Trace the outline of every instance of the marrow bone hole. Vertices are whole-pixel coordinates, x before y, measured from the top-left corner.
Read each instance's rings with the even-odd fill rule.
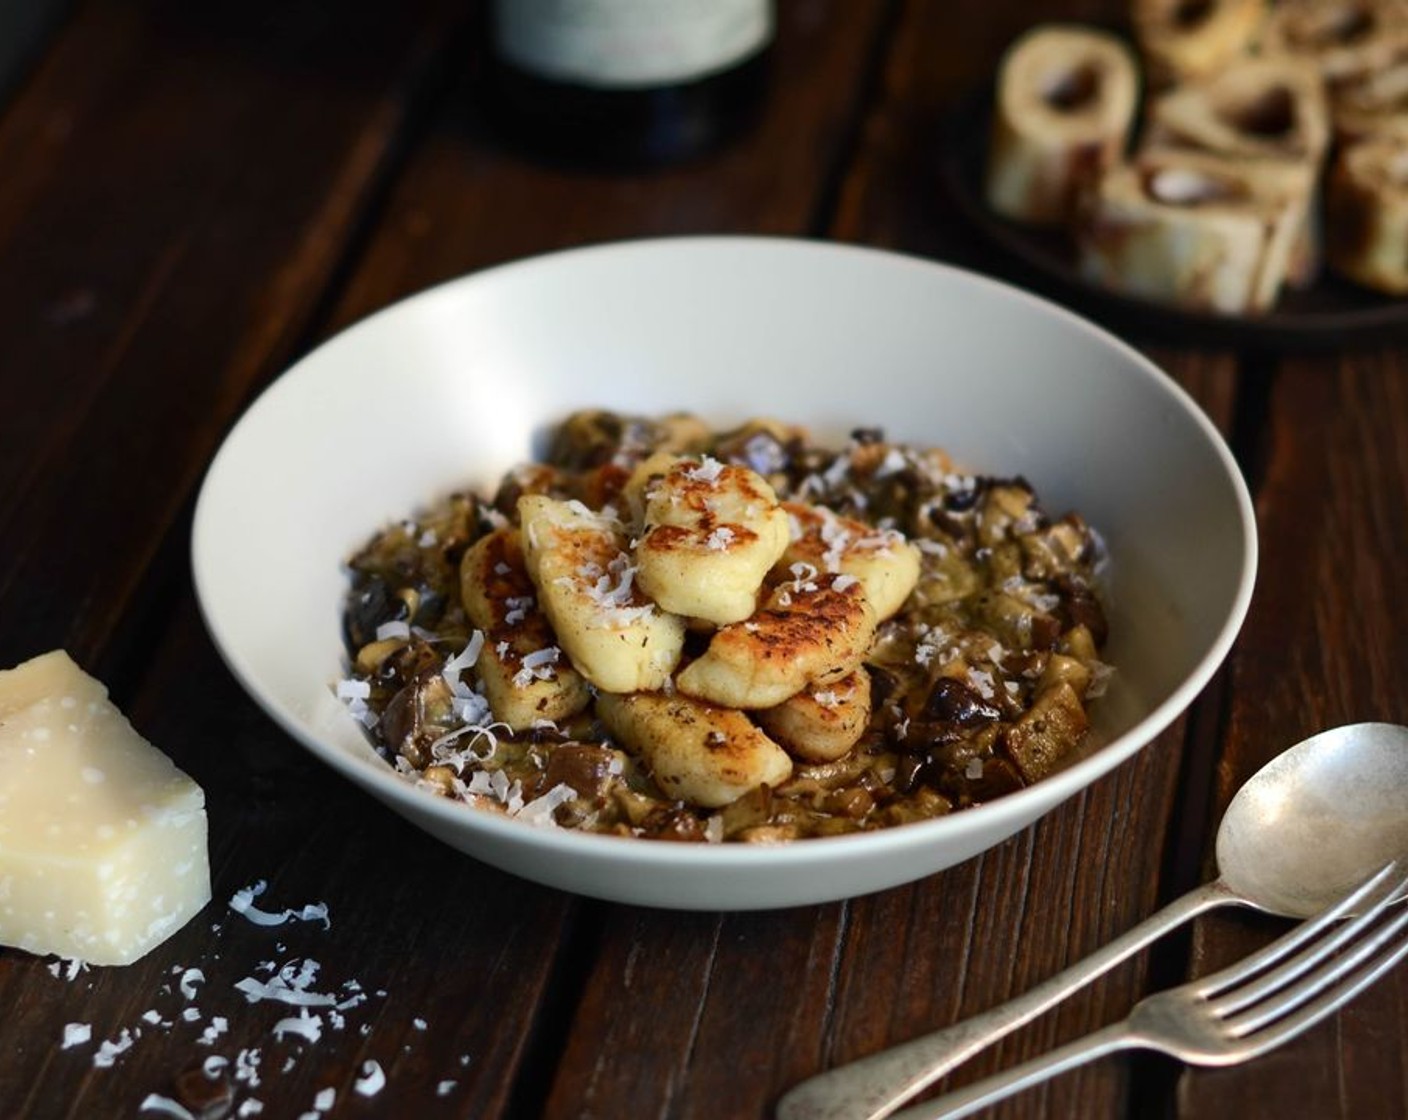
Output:
[[[1227,106],[1222,110],[1221,115],[1228,124],[1246,134],[1272,139],[1288,137],[1294,130],[1297,122],[1296,103],[1290,91],[1283,86],[1273,86],[1253,98]]]
[[[1351,44],[1368,36],[1375,30],[1377,22],[1373,13],[1365,4],[1342,4],[1327,14],[1324,31],[1327,40],[1343,44]]]
[[[1095,65],[1088,63],[1072,69],[1064,70],[1049,77],[1044,84],[1041,95],[1045,103],[1058,112],[1075,112],[1087,107],[1097,99],[1101,88],[1101,70]]]
[[[1207,20],[1216,6],[1213,0],[1178,0],[1171,6],[1170,24],[1179,30],[1190,31],[1198,27]]]
[[[1246,197],[1245,187],[1233,180],[1185,168],[1157,168],[1146,172],[1144,179],[1144,189],[1148,196],[1157,202],[1168,206],[1194,207],[1206,204],[1241,200]]]

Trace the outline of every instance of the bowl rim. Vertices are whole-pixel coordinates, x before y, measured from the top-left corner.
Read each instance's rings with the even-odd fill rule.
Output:
[[[877,856],[885,849],[920,847],[989,827],[1015,831],[1123,763],[1167,729],[1202,691],[1224,662],[1250,609],[1259,557],[1255,510],[1245,479],[1221,433],[1190,394],[1146,356],[1109,331],[1062,306],[1009,283],[951,264],[892,249],[799,237],[730,234],[647,237],[600,242],[518,258],[441,281],[400,298],[323,339],[264,385],[227,431],[202,480],[192,523],[190,559],[200,614],[220,656],[245,691],[280,728],[322,762],[381,800],[457,831],[462,829],[543,854],[621,860],[646,866],[738,870],[811,864],[819,857]],[[213,494],[226,468],[238,433],[253,425],[263,410],[276,406],[281,391],[331,345],[344,346],[415,304],[449,298],[462,288],[493,283],[504,277],[595,257],[698,251],[803,254],[884,261],[897,266],[944,274],[957,283],[975,285],[1042,315],[1055,318],[1121,356],[1194,423],[1222,469],[1232,493],[1241,530],[1241,567],[1230,607],[1203,654],[1170,694],[1125,730],[1079,760],[1033,784],[986,803],[940,817],[889,828],[775,844],[677,844],[543,826],[449,801],[419,788],[375,757],[360,757],[317,736],[268,692],[217,616],[205,553],[215,511]]]

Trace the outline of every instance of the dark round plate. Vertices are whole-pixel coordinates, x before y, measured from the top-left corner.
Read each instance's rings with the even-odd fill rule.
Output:
[[[985,201],[984,180],[992,105],[991,93],[984,91],[969,98],[951,118],[943,161],[944,174],[955,200],[969,222],[1029,274],[1033,285],[1061,302],[1121,330],[1139,330],[1181,343],[1247,347],[1275,350],[1363,345],[1393,338],[1408,339],[1408,300],[1393,299],[1355,286],[1325,273],[1307,289],[1285,289],[1275,310],[1257,315],[1233,316],[1190,310],[1114,292],[1082,277],[1077,270],[1072,241],[1062,232],[1030,229],[1001,218],[990,210]]]

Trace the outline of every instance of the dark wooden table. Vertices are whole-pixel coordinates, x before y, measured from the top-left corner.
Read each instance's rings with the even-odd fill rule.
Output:
[[[797,1079],[989,1007],[1075,960],[1208,875],[1214,825],[1232,790],[1287,743],[1337,722],[1408,719],[1408,342],[1284,354],[1126,333],[1196,397],[1229,438],[1255,494],[1264,557],[1252,612],[1225,668],[1183,718],[1132,761],[1007,844],[930,880],[850,902],[767,914],[662,913],[582,900],[484,868],[416,831],[313,761],[254,707],[220,662],[198,618],[187,559],[191,504],[207,462],[242,407],[293,359],[345,324],[427,284],[525,254],[628,236],[712,232],[800,235],[880,245],[1002,273],[1007,263],[962,220],[940,174],[951,108],[990,73],[1002,46],[1037,18],[1117,18],[1121,5],[1094,2],[783,0],[772,93],[758,130],[719,156],[650,175],[577,174],[523,162],[488,139],[476,100],[476,13],[455,0],[407,0],[399,5],[93,0],[75,5],[0,113],[0,360],[5,416],[0,456],[0,664],[62,645],[105,682],[136,724],[207,790],[216,901],[170,941],[130,968],[78,971],[15,951],[0,951],[0,1115],[36,1117],[135,1116],[150,1093],[179,1100],[209,1057],[224,1058],[234,1106],[258,1098],[265,1117],[299,1117],[333,1088],[336,1116],[764,1117]],[[1001,1116],[1252,1118],[1408,1116],[1408,969],[1401,969],[1326,1024],[1256,1064],[1215,1073],[1142,1056],[1105,1059],[995,1109]],[[961,1076],[990,1071],[1122,1016],[1139,996],[1229,961],[1283,928],[1272,919],[1214,916],[1167,940],[973,1063]],[[291,1007],[247,1000],[235,984],[301,958],[319,962],[314,990],[366,994],[315,1042],[274,1029]],[[273,909],[325,901],[332,921],[256,927],[227,909],[233,893],[263,879]],[[386,1087],[368,1098],[353,1089],[369,1059],[385,1071]],[[62,1049],[65,1023],[91,1023],[92,1042]],[[107,1066],[94,1064],[102,1041],[132,1043]],[[178,984],[192,967],[204,974],[188,1000]]]

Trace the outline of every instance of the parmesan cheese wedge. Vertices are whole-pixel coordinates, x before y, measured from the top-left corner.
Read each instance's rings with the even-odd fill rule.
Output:
[[[53,651],[0,674],[0,942],[39,954],[52,953],[102,965],[130,964],[184,925],[211,898],[203,790],[141,736],[108,699],[105,687],[78,667],[64,651]]]

